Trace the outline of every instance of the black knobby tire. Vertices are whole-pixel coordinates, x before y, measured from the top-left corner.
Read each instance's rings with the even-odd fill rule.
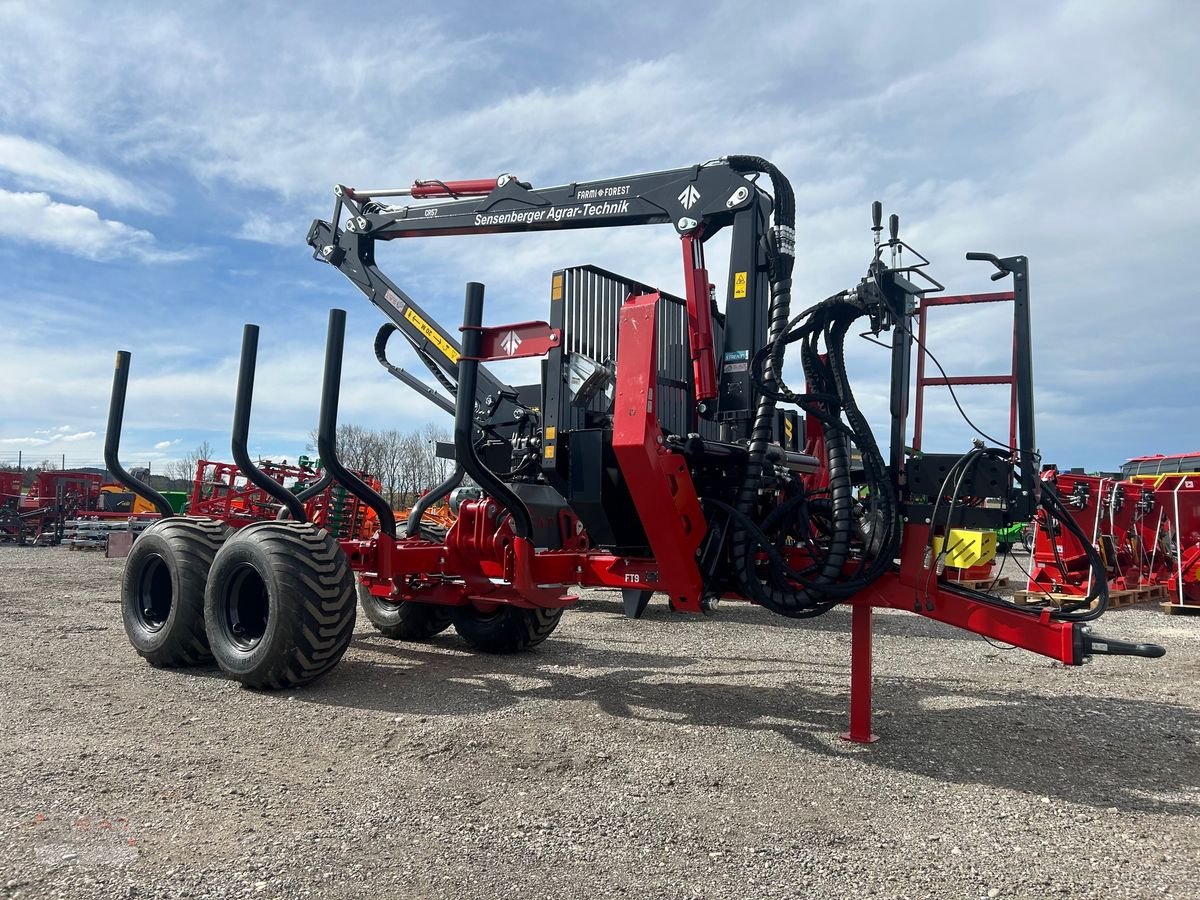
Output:
[[[230,532],[227,526],[215,520],[172,517],[156,523],[140,534],[131,547],[122,575],[121,598],[124,627],[130,642],[140,655],[156,667],[180,667],[207,664],[213,659],[206,636],[204,614],[205,587],[214,558]]]
[[[482,612],[470,606],[453,608],[453,623],[457,632],[473,649],[484,652],[502,654],[525,651],[543,642],[556,629],[564,609],[527,609],[503,605],[490,612]]]
[[[452,608],[441,604],[431,604],[409,601],[391,601],[373,596],[361,582],[358,587],[358,602],[367,618],[379,633],[388,638],[400,640],[415,641],[427,640],[446,630],[452,624]]]
[[[331,533],[310,523],[272,521],[249,524],[226,542],[213,563],[206,591],[204,613],[211,651],[223,672],[250,688],[281,689],[308,684],[334,667],[347,649],[353,634],[356,606],[356,582],[345,554]]]

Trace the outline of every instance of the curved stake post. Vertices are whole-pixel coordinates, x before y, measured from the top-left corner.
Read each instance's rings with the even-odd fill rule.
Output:
[[[330,309],[318,433],[318,450],[323,465],[336,481],[373,510],[378,517],[381,533],[394,541],[396,537],[396,525],[395,514],[386,500],[358,477],[343,466],[337,454],[336,443],[337,422],[345,329],[345,310]],[[380,553],[381,566],[390,561],[386,553]]]
[[[252,402],[258,342],[258,325],[246,324],[244,329],[232,433],[231,450],[235,462],[244,475],[255,485],[283,505],[294,520],[300,522],[308,521],[302,502],[292,492],[257,468],[250,458],[247,447],[250,414]]]
[[[122,467],[118,460],[120,436],[122,428],[131,354],[127,351],[117,351],[104,450],[104,460],[109,473],[123,486],[152,503],[163,518],[169,518],[175,515],[170,503],[157,491],[135,478]]]
[[[469,281],[466,286],[464,310],[462,353],[459,362],[459,377],[455,411],[454,440],[456,461],[487,495],[511,514],[514,533],[529,542],[533,535],[532,521],[528,510],[518,496],[485,467],[476,452],[474,444],[474,425],[476,394],[482,345],[482,325],[484,284]]]

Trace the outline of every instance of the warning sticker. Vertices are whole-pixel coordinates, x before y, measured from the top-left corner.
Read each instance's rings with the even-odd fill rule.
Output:
[[[404,309],[404,318],[409,322],[454,364],[458,363],[460,356],[459,352],[454,349],[449,342],[436,331],[419,315],[410,307]]]
[[[390,289],[386,289],[384,295],[385,300],[393,306],[398,311],[403,312],[406,308],[406,304]]]
[[[793,422],[789,419],[784,419],[784,435],[785,439],[789,444],[793,441],[794,433]]]
[[[734,272],[734,282],[733,299],[743,299],[747,297],[748,271]]]
[[[559,273],[553,274],[552,283],[552,287],[551,300],[561,300],[563,293],[563,274]]]

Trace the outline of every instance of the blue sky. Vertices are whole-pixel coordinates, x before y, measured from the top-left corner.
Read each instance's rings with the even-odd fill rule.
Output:
[[[816,300],[857,281],[869,256],[868,205],[876,197],[902,217],[902,234],[933,260],[935,274],[956,293],[991,290],[987,267],[962,261],[967,249],[1031,257],[1039,442],[1046,460],[1112,469],[1129,455],[1199,449],[1196,286],[1191,267],[1200,199],[1200,7],[1185,3],[634,4],[328,3],[38,4],[0,0],[0,348],[0,462],[66,457],[69,465],[100,460],[114,350],[134,352],[122,458],[161,466],[206,439],[225,457],[242,323],[262,325],[251,452],[295,458],[315,424],[326,314],[331,305],[349,310],[342,421],[402,430],[445,418],[377,367],[369,343],[383,317],[339,273],[312,260],[304,239],[310,219],[331,213],[333,184],[405,186],[417,177],[472,178],[512,172],[538,186],[677,167],[736,152],[766,155],[793,180],[798,205],[796,304]],[[588,261],[680,293],[677,238],[660,228],[410,240],[379,251],[382,269],[447,326],[457,325],[465,280],[488,284],[487,319],[496,323],[543,317],[551,270]],[[955,375],[1003,370],[1009,347],[1002,310],[937,316],[929,346]],[[884,353],[862,341],[850,356],[859,400],[886,435]],[[970,440],[945,396],[930,396],[925,446],[953,452]],[[986,431],[1005,429],[1003,390],[977,388],[961,398]],[[712,249],[709,269],[724,278],[722,254]]]

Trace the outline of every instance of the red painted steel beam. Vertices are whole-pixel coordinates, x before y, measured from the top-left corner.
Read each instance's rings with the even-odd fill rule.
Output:
[[[997,292],[991,293],[929,297],[921,299],[921,306],[925,308],[937,306],[960,305],[979,303],[1010,301],[1014,299],[1014,292]]]
[[[621,309],[618,330],[618,351],[621,362],[617,369],[612,443],[618,466],[628,486],[662,579],[659,589],[669,594],[675,607],[698,613],[704,585],[694,555],[706,531],[705,519],[685,458],[666,449],[656,410],[655,392],[657,387],[656,313],[658,293],[632,297]]]
[[[1000,375],[986,376],[958,376],[925,378],[923,382],[925,386],[971,385],[1011,385],[1015,383],[1014,377],[1010,375]]]

